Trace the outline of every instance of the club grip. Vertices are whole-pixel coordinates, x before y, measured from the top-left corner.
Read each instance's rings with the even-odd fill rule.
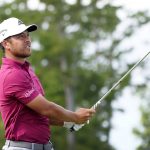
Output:
[[[71,132],[77,131],[83,127],[85,125],[83,124],[74,124],[70,129]]]

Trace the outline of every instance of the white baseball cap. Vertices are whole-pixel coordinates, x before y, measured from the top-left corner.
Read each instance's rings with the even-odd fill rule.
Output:
[[[9,18],[3,21],[0,25],[0,43],[5,39],[11,36],[22,33],[23,32],[26,30],[29,32],[31,32],[37,30],[37,25],[34,24],[26,26],[22,21],[16,18],[12,17],[13,18]]]

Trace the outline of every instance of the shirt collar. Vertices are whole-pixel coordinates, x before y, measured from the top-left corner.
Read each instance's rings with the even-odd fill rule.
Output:
[[[28,61],[26,61],[23,63],[19,62],[9,58],[3,57],[2,60],[3,65],[7,65],[15,67],[28,68],[30,64]]]

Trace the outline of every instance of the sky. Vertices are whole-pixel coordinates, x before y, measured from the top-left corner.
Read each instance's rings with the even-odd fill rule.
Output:
[[[139,108],[142,101],[139,97],[133,94],[131,89],[128,86],[123,92],[122,96],[114,103],[113,102],[113,107],[116,108],[122,108],[126,111],[122,113],[115,112],[112,119],[113,129],[111,133],[111,137],[110,140],[111,144],[117,149],[115,150],[136,150],[136,148],[140,143],[141,142],[138,138],[133,135],[132,131],[134,127],[136,127],[140,128],[140,115]],[[150,47],[150,42],[149,38],[150,32],[150,27],[149,29],[150,24],[148,22],[148,24],[143,26],[143,27],[136,30],[135,34],[133,34],[131,38],[126,39],[122,44],[121,46],[128,47],[134,47],[134,49],[132,53],[131,54],[132,57],[127,56],[124,60],[131,62],[132,61],[136,61],[142,58],[148,51]],[[126,11],[126,12],[130,12],[133,13],[138,11],[149,10],[150,2],[149,0],[115,0],[112,2],[116,5],[122,5]],[[140,83],[144,82],[144,72],[141,70],[137,68],[132,73],[132,83]],[[120,12],[120,18],[122,15],[122,18],[126,16],[127,15],[122,13],[124,12]],[[126,19],[123,24],[128,23],[129,19]],[[143,61],[149,61],[150,64],[150,60],[147,59]]]
[[[123,7],[133,11],[145,10],[149,10],[150,6],[149,8],[150,1],[148,0],[112,0],[114,4],[118,5],[122,5]]]

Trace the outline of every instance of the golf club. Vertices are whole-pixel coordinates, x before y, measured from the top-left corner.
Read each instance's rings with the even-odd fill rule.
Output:
[[[122,79],[118,80],[118,82],[113,85],[111,89],[110,87],[110,90],[108,90],[95,104],[90,108],[96,109],[105,98],[119,85],[126,77],[127,76],[131,73],[131,71],[135,69],[145,58],[149,55],[150,51],[145,55],[144,56],[144,57],[137,62],[132,68],[127,71],[127,73],[124,73],[126,74],[122,77],[120,78]],[[72,133],[72,131],[76,131],[83,127],[85,124],[74,124],[70,130]],[[89,121],[86,122],[89,123]]]

